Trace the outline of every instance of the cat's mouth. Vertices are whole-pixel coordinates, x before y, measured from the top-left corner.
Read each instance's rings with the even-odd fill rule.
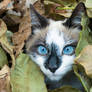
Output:
[[[50,80],[56,80],[57,81],[64,77],[65,74],[71,70],[72,70],[72,65],[68,65],[57,69],[54,73],[52,72],[51,72],[47,75]],[[49,71],[50,71],[50,70],[49,69]]]
[[[48,75],[47,75],[49,79],[53,81],[54,79],[54,81],[58,81],[63,78],[65,74],[71,70],[73,69],[69,69],[72,67],[68,66],[66,66],[68,67],[61,70],[61,72],[58,68],[55,73],[52,73],[52,72]]]
[[[54,73],[50,71],[51,70],[44,68],[46,67],[41,67],[41,69],[46,76],[51,80],[56,80],[57,81],[61,79],[68,71],[72,70],[72,64],[68,65],[67,65],[59,67]]]
[[[60,74],[69,69],[70,71],[70,67],[72,70],[72,65],[66,65],[68,66],[63,66],[62,68],[62,66],[55,71],[54,73],[52,72],[51,71],[52,75],[58,76],[56,75],[62,75]]]

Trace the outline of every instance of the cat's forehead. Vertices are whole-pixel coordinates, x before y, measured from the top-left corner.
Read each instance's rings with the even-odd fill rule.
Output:
[[[79,31],[78,30],[80,29],[74,28],[68,28],[62,24],[66,21],[54,21],[50,20],[50,23],[47,30],[48,30],[45,37],[46,43],[51,44],[51,43],[55,43],[59,45],[65,44],[65,43],[70,41],[71,40],[78,40],[79,36]]]
[[[46,35],[46,39],[44,40],[46,40],[46,44],[51,45],[52,43],[60,47],[64,45],[65,43],[64,35],[63,31],[65,28],[62,23],[64,22],[62,21],[54,21],[50,20],[50,25],[49,23],[48,30]]]

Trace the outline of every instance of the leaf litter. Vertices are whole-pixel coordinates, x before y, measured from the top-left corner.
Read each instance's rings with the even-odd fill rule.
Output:
[[[8,66],[6,65],[4,65],[2,69],[1,71],[0,69],[0,92],[11,92],[10,87],[10,70]]]
[[[33,4],[34,6],[40,14],[47,16],[45,17],[50,17],[56,20],[63,19],[68,17],[71,15],[72,11],[78,3],[78,1],[81,2],[81,1],[85,3],[87,9],[87,13],[90,18],[92,18],[92,7],[91,0],[32,0],[2,0],[0,3],[0,48],[0,58],[1,56],[0,65],[0,69],[1,67],[0,74],[0,92],[70,92],[81,92],[77,89],[75,89],[69,86],[65,86],[58,89],[52,90],[53,91],[48,91],[44,82],[44,78],[43,75],[39,69],[29,58],[26,54],[23,54],[23,49],[25,42],[27,39],[31,34],[30,15],[29,10],[30,4]],[[88,26],[89,21],[87,17],[83,16],[82,23],[81,23],[83,28],[80,34],[80,38],[76,51],[76,55],[77,57],[75,59],[74,71],[76,75],[79,79],[83,85],[86,92],[92,92],[92,85],[90,79],[91,81],[92,75],[92,67],[91,69],[92,61],[92,49],[91,42],[92,44],[92,37],[91,30]],[[12,66],[8,64],[11,64],[8,62],[11,62]],[[83,74],[81,74],[77,71],[79,71]],[[35,71],[36,73],[33,72]],[[7,54],[8,52],[8,56]],[[39,79],[38,77],[39,75]]]

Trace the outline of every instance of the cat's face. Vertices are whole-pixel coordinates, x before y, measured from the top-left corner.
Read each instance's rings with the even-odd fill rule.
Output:
[[[29,55],[33,61],[37,64],[45,75],[51,80],[57,80],[57,81],[61,79],[65,74],[71,70],[72,70],[72,65],[74,62],[75,54],[75,50],[77,43],[79,39],[79,34],[81,26],[80,24],[81,20],[82,13],[85,11],[85,8],[83,4],[81,4],[77,6],[72,15],[70,18],[64,21],[56,21],[48,19],[46,19],[37,13],[31,5],[31,12],[32,30],[33,34],[30,36],[26,43],[26,50]],[[77,11],[77,13],[74,12]]]

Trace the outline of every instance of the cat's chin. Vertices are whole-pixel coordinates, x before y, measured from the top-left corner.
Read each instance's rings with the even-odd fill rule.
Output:
[[[58,75],[53,75],[55,74],[47,76],[49,80],[54,81],[58,81],[62,79],[62,76]]]
[[[61,80],[64,76],[64,74],[57,74],[50,72],[49,74],[45,74],[46,77],[47,75],[47,78],[51,81],[57,81]]]

